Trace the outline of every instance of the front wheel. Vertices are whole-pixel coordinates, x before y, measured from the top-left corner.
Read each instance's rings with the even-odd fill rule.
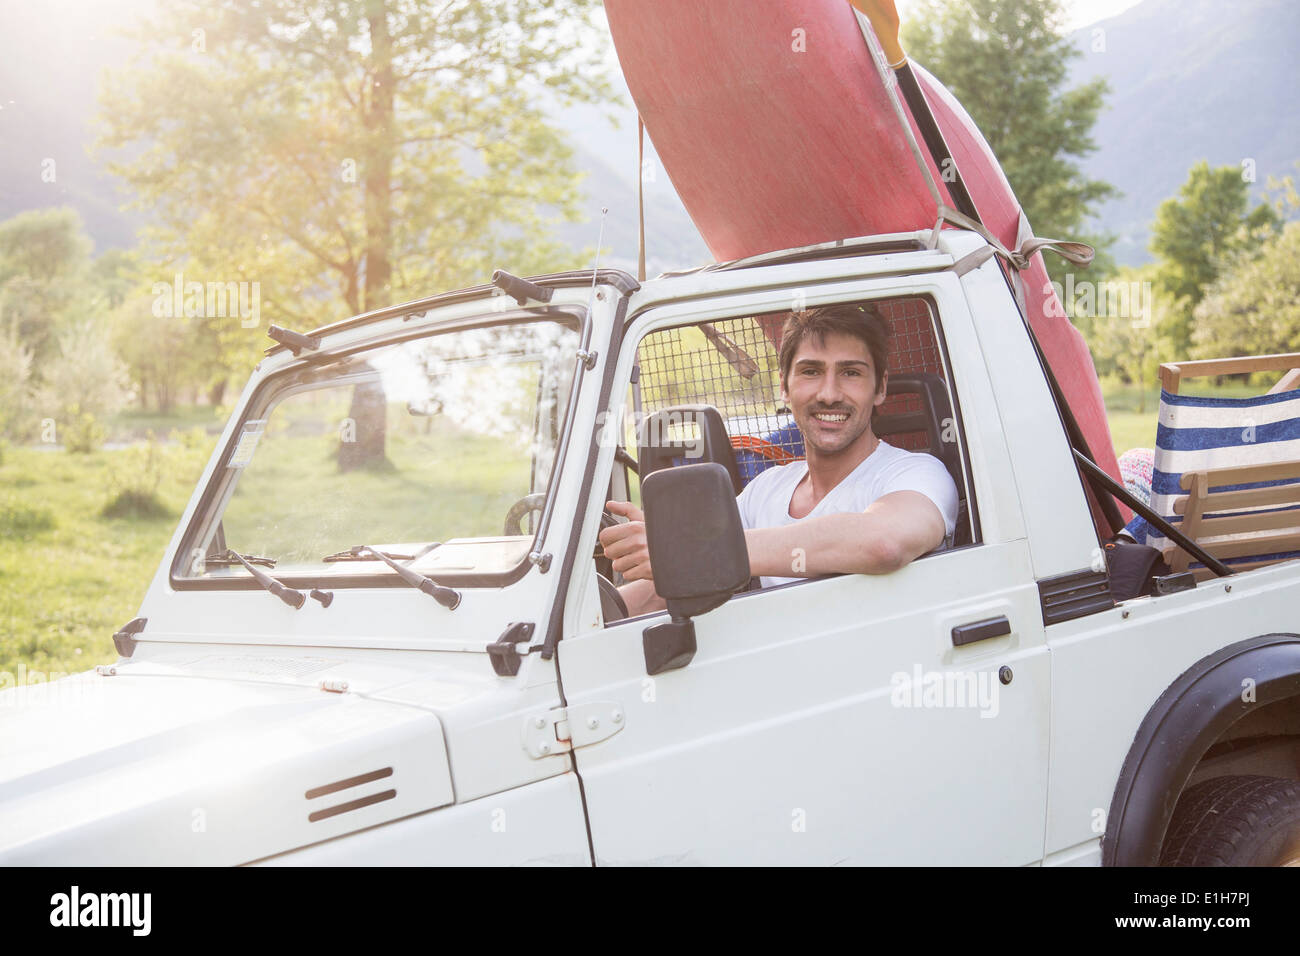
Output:
[[[1210,779],[1191,788],[1180,797],[1169,826],[1160,861],[1162,866],[1300,866],[1300,782],[1263,776],[1236,775]]]

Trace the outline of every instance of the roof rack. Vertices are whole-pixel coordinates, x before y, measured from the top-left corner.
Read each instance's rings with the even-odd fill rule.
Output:
[[[840,239],[806,246],[768,252],[724,262],[718,262],[687,269],[662,273],[658,278],[666,278],[708,272],[724,271],[861,255],[866,254],[879,255],[901,252],[925,251],[928,247],[922,236],[928,233],[914,232]]]
[[[489,296],[500,290],[490,282],[472,287],[439,294],[378,309],[325,325],[312,330],[309,334],[313,338],[359,327],[387,319],[406,316],[415,317],[433,308]],[[614,286],[622,295],[628,295],[640,288],[638,281],[625,271],[614,269],[601,269],[594,272],[588,269],[530,277],[529,281],[539,286],[554,288],[589,285],[595,282]],[[286,349],[285,345],[277,343],[265,349],[265,355],[272,355]]]

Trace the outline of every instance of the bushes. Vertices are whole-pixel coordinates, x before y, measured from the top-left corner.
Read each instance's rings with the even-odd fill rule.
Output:
[[[66,412],[66,419],[62,428],[63,445],[67,451],[74,453],[89,453],[102,446],[106,438],[106,429],[91,413],[82,411],[78,406],[72,405]]]
[[[110,499],[100,512],[104,518],[154,520],[174,517],[174,513],[165,503],[158,490],[165,481],[174,488],[178,483],[185,491],[197,480],[212,449],[214,439],[200,427],[183,431],[172,429],[166,445],[159,442],[152,431],[147,432],[147,442],[110,453],[108,465],[107,485]]]
[[[0,498],[0,536],[16,539],[26,540],[43,531],[52,530],[55,526],[54,514],[47,509],[32,506],[22,503],[13,494]]]
[[[59,340],[60,358],[43,370],[43,382],[38,403],[44,414],[53,418],[61,431],[68,451],[89,452],[102,445],[107,433],[98,420],[122,407],[126,399],[126,374],[121,362],[117,359],[103,330],[88,323],[63,333]]]
[[[168,509],[155,492],[146,492],[139,489],[123,489],[117,493],[101,511],[101,517],[113,519],[142,520],[157,520],[172,517],[172,512]]]
[[[170,517],[171,513],[159,496],[158,492],[167,462],[167,450],[161,447],[151,430],[145,444],[124,449],[114,454],[108,468],[109,501],[101,511],[101,516],[108,518],[153,520]]]
[[[21,438],[26,430],[31,412],[31,386],[32,352],[21,345],[15,332],[11,329],[7,332],[0,330],[0,437]]]

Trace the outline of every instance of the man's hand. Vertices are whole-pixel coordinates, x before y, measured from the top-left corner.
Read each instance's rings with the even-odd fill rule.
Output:
[[[602,530],[598,536],[606,557],[612,561],[613,570],[623,575],[626,581],[653,580],[653,576],[648,549],[643,512],[628,502],[608,501],[605,507],[613,514],[629,518],[627,522]]]

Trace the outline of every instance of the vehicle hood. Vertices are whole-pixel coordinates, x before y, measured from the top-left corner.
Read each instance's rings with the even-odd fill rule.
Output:
[[[291,682],[215,679],[164,666],[125,663],[52,682],[0,691],[0,865],[225,865],[243,863],[455,802],[442,724],[429,710]]]

